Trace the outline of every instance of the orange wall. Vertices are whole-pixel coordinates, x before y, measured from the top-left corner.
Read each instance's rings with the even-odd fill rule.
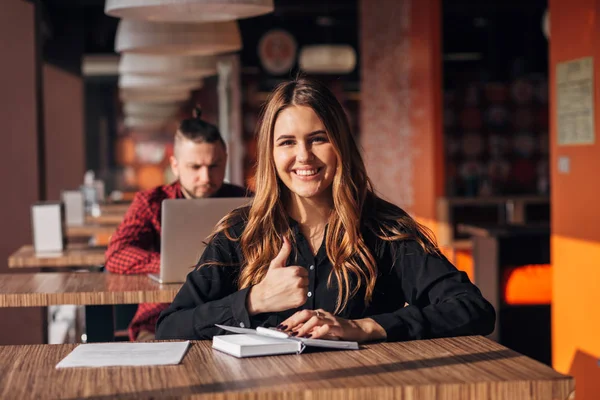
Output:
[[[577,399],[598,399],[600,392],[592,393],[600,388],[600,368],[592,363],[586,368],[583,363],[591,358],[600,359],[600,312],[598,308],[600,301],[600,210],[597,203],[600,198],[600,103],[600,20],[600,0],[550,0],[551,24],[550,47],[551,141],[551,188],[553,291],[553,366],[561,372],[575,374]],[[594,107],[596,142],[592,145],[557,146],[556,105],[556,66],[559,62],[590,56],[594,57]],[[562,156],[570,157],[570,173],[566,174],[558,172],[558,158]]]
[[[441,0],[360,0],[361,80],[361,142],[369,174],[376,188],[383,197],[399,205],[435,230],[436,198],[443,194],[443,160],[441,94],[442,90],[441,37]]]
[[[83,82],[81,77],[71,74],[52,65],[45,64],[43,68],[44,90],[44,111],[46,144],[46,155],[47,199],[52,200],[59,200],[61,191],[65,189],[75,189],[82,183],[85,170],[84,127],[84,113]]]
[[[30,215],[30,204],[38,200],[37,142],[34,41],[34,9],[31,2],[12,0],[2,2],[0,14],[0,52],[4,61],[0,65],[0,113],[2,146],[0,146],[0,181],[4,190],[0,200],[0,273],[8,273],[7,257],[21,246],[32,242]],[[41,308],[0,308],[0,345],[9,344],[42,343],[43,337],[42,329],[43,317]]]

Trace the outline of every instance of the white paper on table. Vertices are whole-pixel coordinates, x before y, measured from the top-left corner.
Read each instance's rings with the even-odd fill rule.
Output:
[[[76,367],[97,367],[120,366],[147,366],[170,365],[179,364],[188,349],[190,342],[186,341],[184,342],[135,343],[104,343],[82,344],[77,347],[56,365],[56,369]]]

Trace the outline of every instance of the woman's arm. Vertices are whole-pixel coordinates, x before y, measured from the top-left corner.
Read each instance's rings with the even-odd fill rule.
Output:
[[[425,253],[415,241],[404,241],[392,245],[399,247],[393,260],[395,264],[392,272],[397,274],[408,305],[393,312],[371,316],[372,319],[386,331],[387,340],[392,341],[470,335],[487,335],[493,331],[496,317],[493,307],[481,294],[478,288],[470,282],[466,274],[458,270],[443,256]]]
[[[480,291],[470,282],[465,274],[459,271],[442,256],[425,253],[415,241],[403,241],[395,243],[384,243],[385,250],[377,255],[378,267],[382,274],[379,279],[392,280],[400,283],[398,288],[388,287],[384,296],[378,298],[378,302],[385,303],[373,306],[380,309],[387,304],[397,304],[401,292],[409,304],[394,311],[372,315],[362,319],[349,320],[338,317],[324,310],[301,310],[281,323],[281,327],[294,335],[316,338],[333,338],[358,341],[386,340],[393,341],[478,334],[485,335],[493,332],[495,321],[495,313],[491,305],[481,295]]]
[[[234,244],[223,233],[219,233],[208,245],[197,265],[205,265],[188,274],[186,281],[169,307],[161,313],[157,323],[156,339],[209,339],[213,336],[223,332],[215,324],[243,327],[251,327],[250,317],[246,308],[246,300],[249,288],[238,290],[236,284],[239,267],[239,261],[237,257]]]

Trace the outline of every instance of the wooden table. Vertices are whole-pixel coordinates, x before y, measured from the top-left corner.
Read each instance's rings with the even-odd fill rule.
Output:
[[[77,244],[69,244],[65,250],[61,253],[49,255],[47,254],[36,254],[32,245],[25,245],[9,256],[8,261],[9,268],[42,268],[46,267],[57,268],[92,267],[104,265],[106,248],[100,247],[90,247],[84,244],[79,243]]]
[[[110,203],[100,204],[99,207],[101,214],[119,214],[124,215],[130,206],[132,204],[129,202],[127,203]]]
[[[313,352],[295,355],[238,359],[211,349],[211,341],[193,342],[181,365],[158,367],[117,367],[109,368],[56,370],[55,365],[73,349],[76,345],[29,345],[0,347],[0,398],[93,398],[97,399],[136,398],[260,399],[316,399],[335,400],[339,399],[474,400],[567,399],[574,391],[574,378],[560,374],[548,367],[485,338],[475,336],[471,337],[367,345],[357,351],[341,351]]]
[[[0,274],[0,307],[28,307],[72,304],[77,305],[85,305],[85,315],[87,338],[88,342],[113,341],[115,330],[113,305],[148,303],[170,303],[178,292],[182,284],[159,284],[145,275],[118,275],[96,272],[72,273],[61,273],[48,272],[44,273]]]
[[[124,217],[124,214],[102,214],[98,216],[86,216],[86,224],[97,225],[117,225],[121,223]]]
[[[100,224],[97,223],[93,224],[86,224],[79,226],[68,226],[66,230],[66,234],[67,238],[88,237],[99,235],[112,235],[116,230],[118,226],[117,224],[110,225],[104,224]]]
[[[30,307],[69,304],[82,305],[102,305],[152,303],[166,303],[171,302],[182,284],[159,284],[145,275],[120,275],[105,273],[88,272],[84,273],[58,273],[49,272],[45,273],[0,274],[0,307]]]

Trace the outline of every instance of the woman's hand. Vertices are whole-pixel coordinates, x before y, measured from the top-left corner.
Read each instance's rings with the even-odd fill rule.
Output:
[[[387,335],[384,329],[372,319],[368,318],[354,320],[350,320],[337,317],[326,311],[320,309],[318,310],[303,310],[296,313],[281,323],[278,328],[282,329],[294,336],[316,338],[362,342],[385,339]]]
[[[288,239],[284,237],[282,246],[279,253],[271,262],[266,275],[262,281],[258,284],[253,286],[250,290],[247,301],[248,312],[252,315],[268,312],[276,312],[283,311],[300,307],[306,302],[309,283],[308,272],[303,266],[286,266],[287,259],[291,252],[291,245]]]

